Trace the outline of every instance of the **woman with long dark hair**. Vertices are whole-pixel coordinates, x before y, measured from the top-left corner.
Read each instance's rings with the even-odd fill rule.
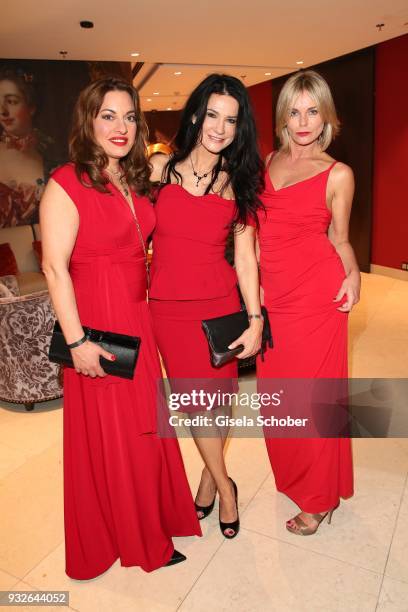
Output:
[[[136,91],[126,82],[113,76],[92,83],[81,93],[75,109],[70,144],[71,162],[54,171],[41,202],[41,226],[43,246],[43,266],[56,314],[71,352],[74,366],[64,370],[64,480],[66,571],[71,578],[90,579],[104,572],[119,558],[123,566],[137,565],[147,571],[182,561],[185,557],[173,549],[172,536],[201,535],[176,438],[159,438],[158,408],[161,404],[157,381],[162,377],[146,299],[146,241],[155,224],[155,212],[148,198],[150,170],[145,155],[146,128]],[[114,361],[115,357],[84,336],[83,326],[142,338],[134,379],[129,380],[106,374],[100,363],[100,356]]]
[[[199,84],[189,97],[182,115],[180,127],[175,139],[175,152],[170,156],[154,156],[150,159],[153,166],[152,180],[161,183],[156,205],[157,224],[153,239],[153,255],[149,301],[157,341],[173,391],[190,391],[197,387],[215,391],[234,392],[237,376],[237,362],[233,361],[217,369],[211,366],[208,346],[201,324],[201,320],[230,314],[240,309],[237,280],[248,312],[249,327],[230,347],[243,345],[239,359],[253,355],[259,350],[263,324],[260,311],[258,273],[254,247],[254,228],[246,224],[256,222],[256,212],[260,204],[259,195],[263,187],[263,165],[258,153],[254,120],[247,92],[242,82],[232,76],[212,74]],[[197,515],[201,520],[212,511],[217,491],[220,499],[220,526],[224,537],[231,538],[237,535],[239,528],[236,484],[228,476],[223,454],[227,432],[214,427],[205,429],[192,429],[194,437],[205,464],[196,498]],[[232,227],[235,239],[235,271],[225,260],[225,245]],[[230,413],[231,403],[221,401],[212,411],[215,416],[217,412]],[[202,404],[196,410],[205,412],[209,407]]]

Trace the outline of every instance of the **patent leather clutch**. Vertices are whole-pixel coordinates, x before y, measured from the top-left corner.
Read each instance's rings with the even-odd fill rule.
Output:
[[[127,379],[133,379],[141,342],[139,337],[126,335],[105,331],[96,330],[88,327],[83,327],[84,333],[88,340],[97,344],[104,349],[116,356],[116,361],[110,361],[100,356],[100,365],[107,374]],[[49,352],[49,359],[53,362],[70,367],[73,367],[71,352],[67,345],[58,321],[56,321],[54,327]]]
[[[202,321],[202,327],[207,337],[210,351],[210,356],[211,362],[214,367],[219,367],[230,361],[244,349],[243,345],[240,345],[234,349],[228,349],[228,346],[240,336],[249,326],[248,316],[245,309],[235,313]],[[261,307],[264,323],[262,336],[261,357],[263,360],[263,354],[267,344],[272,349],[273,343],[270,325],[267,311],[265,307]]]

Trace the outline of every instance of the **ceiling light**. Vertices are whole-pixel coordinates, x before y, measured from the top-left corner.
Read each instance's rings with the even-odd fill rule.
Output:
[[[173,73],[175,74],[173,75],[178,76],[182,74],[182,72],[181,71],[177,71]]]
[[[153,95],[157,95],[155,96],[159,95],[159,92],[153,92]]]
[[[165,110],[170,111],[172,110],[172,107],[166,107],[168,108]]]
[[[265,74],[264,72],[265,76],[271,76],[271,72],[265,72]]]
[[[302,60],[298,60],[300,61],[296,61],[297,66],[298,65],[301,65],[305,62]]]
[[[138,52],[134,52],[130,54],[132,57],[137,57],[141,54]]]
[[[147,98],[147,102],[151,102],[153,100],[151,98]]]

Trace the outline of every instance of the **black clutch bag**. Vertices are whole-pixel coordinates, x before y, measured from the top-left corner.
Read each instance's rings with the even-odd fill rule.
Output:
[[[240,345],[234,349],[228,349],[228,346],[242,334],[249,326],[248,316],[245,309],[235,313],[202,321],[202,327],[207,337],[209,345],[211,362],[214,367],[219,367],[231,360],[244,349],[243,345]],[[267,343],[272,349],[273,345],[271,330],[268,316],[266,308],[262,306],[261,310],[264,322],[262,337],[261,355],[262,359]]]
[[[100,359],[100,365],[107,374],[127,379],[133,379],[134,372],[139,352],[141,340],[139,337],[101,331],[86,327],[83,327],[84,333],[87,339],[97,344],[104,349],[116,356],[116,361],[110,361],[102,357]],[[58,321],[56,321],[54,327],[49,352],[49,359],[53,362],[70,367],[74,367],[70,350],[67,345]]]

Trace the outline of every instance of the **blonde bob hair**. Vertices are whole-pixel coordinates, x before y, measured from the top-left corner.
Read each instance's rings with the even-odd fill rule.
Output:
[[[276,132],[281,144],[280,150],[288,153],[290,140],[287,128],[287,123],[291,109],[296,98],[303,92],[307,92],[315,102],[318,110],[324,122],[324,126],[318,140],[320,146],[323,151],[328,147],[339,131],[340,125],[329,86],[323,77],[315,71],[309,70],[296,72],[287,80],[282,89],[278,98],[276,112]]]

